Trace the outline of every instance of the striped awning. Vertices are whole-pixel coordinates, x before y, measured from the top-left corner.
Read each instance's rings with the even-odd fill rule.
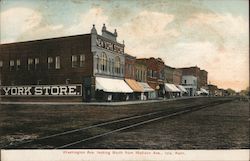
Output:
[[[96,90],[102,90],[106,92],[124,93],[132,93],[133,91],[127,84],[124,80],[120,79],[105,78],[101,77],[96,77]]]
[[[184,86],[180,85],[177,85],[178,88],[184,93],[188,93]]]
[[[154,89],[150,87],[148,83],[144,82],[138,82],[143,89],[143,92],[151,92],[156,91]]]
[[[181,90],[177,88],[174,84],[166,83],[165,84],[165,88],[166,92],[181,92]]]
[[[125,79],[125,81],[130,87],[134,92],[143,92],[143,88],[140,86],[138,82],[132,79]]]

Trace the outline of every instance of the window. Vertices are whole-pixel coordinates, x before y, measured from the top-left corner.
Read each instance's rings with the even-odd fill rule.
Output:
[[[31,70],[33,65],[33,59],[29,58],[28,59],[28,70]]]
[[[108,63],[109,65],[109,72],[113,71],[112,70],[112,63],[110,58]]]
[[[14,69],[14,60],[10,60],[10,71],[13,71]]]
[[[70,79],[66,79],[66,84],[70,84]]]
[[[99,56],[97,54],[96,61],[96,68],[99,72]]]
[[[187,82],[187,80],[184,80],[184,84],[188,83]]]
[[[114,60],[112,58],[112,74],[114,74]]]
[[[38,69],[39,65],[40,61],[39,63],[39,58],[35,58],[35,69]]]
[[[16,70],[20,70],[20,66],[21,64],[20,59],[17,59],[16,62]]]
[[[83,54],[81,55],[80,56],[80,67],[83,67],[84,65],[85,59],[85,55]]]
[[[107,55],[103,52],[101,55],[100,62],[102,72],[103,71],[107,71]]]
[[[53,65],[53,58],[52,57],[48,57],[48,69],[52,69]]]
[[[4,67],[3,66],[3,62],[4,61],[0,60],[0,68]]]
[[[153,77],[157,77],[157,71],[153,71]]]
[[[117,57],[115,59],[115,72],[116,74],[120,74],[120,59],[121,58]]]
[[[72,61],[72,68],[76,68],[77,66],[77,56],[76,55],[72,55],[71,59]]]
[[[55,59],[55,69],[60,69],[60,56],[57,56]]]
[[[41,80],[37,80],[37,85],[41,85],[42,80],[41,82]]]

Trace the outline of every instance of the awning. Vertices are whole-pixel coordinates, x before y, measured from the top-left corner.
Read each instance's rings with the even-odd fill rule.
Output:
[[[138,84],[138,82],[132,79],[125,79],[125,81],[130,87],[134,92],[143,92],[143,88]]]
[[[200,91],[203,93],[209,94],[209,93],[206,89],[202,88],[200,88]]]
[[[181,85],[177,85],[177,86],[183,93],[187,93],[189,92],[185,89],[186,88]]]
[[[165,88],[166,92],[180,92],[182,91],[178,89],[174,84],[166,83],[165,84]]]
[[[138,82],[138,83],[142,88],[144,93],[145,92],[153,92],[154,90],[154,89],[150,87],[147,83],[143,82]]]
[[[123,93],[132,93],[133,91],[127,84],[124,80],[118,79],[104,78],[100,77],[96,77],[96,90],[99,89],[97,90],[102,90],[106,92],[110,92]]]

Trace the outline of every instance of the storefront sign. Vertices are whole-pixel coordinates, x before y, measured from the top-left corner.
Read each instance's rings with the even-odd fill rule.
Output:
[[[73,84],[69,85],[43,85],[17,86],[0,86],[0,95],[8,97],[9,96],[82,96],[82,85],[80,84]]]
[[[124,51],[123,47],[112,43],[104,40],[100,38],[97,38],[96,41],[97,46],[104,48],[108,50],[109,50],[122,54],[124,53],[123,49]]]

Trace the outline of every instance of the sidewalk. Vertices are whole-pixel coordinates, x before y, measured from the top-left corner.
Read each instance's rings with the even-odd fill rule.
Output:
[[[167,99],[149,100],[144,100],[130,101],[112,102],[0,102],[0,106],[1,104],[5,105],[7,104],[16,105],[42,105],[40,104],[47,105],[85,105],[102,106],[120,106],[125,105],[142,104],[150,103],[165,102],[179,100],[189,99],[200,98],[204,98],[202,97],[180,97],[178,98]]]

